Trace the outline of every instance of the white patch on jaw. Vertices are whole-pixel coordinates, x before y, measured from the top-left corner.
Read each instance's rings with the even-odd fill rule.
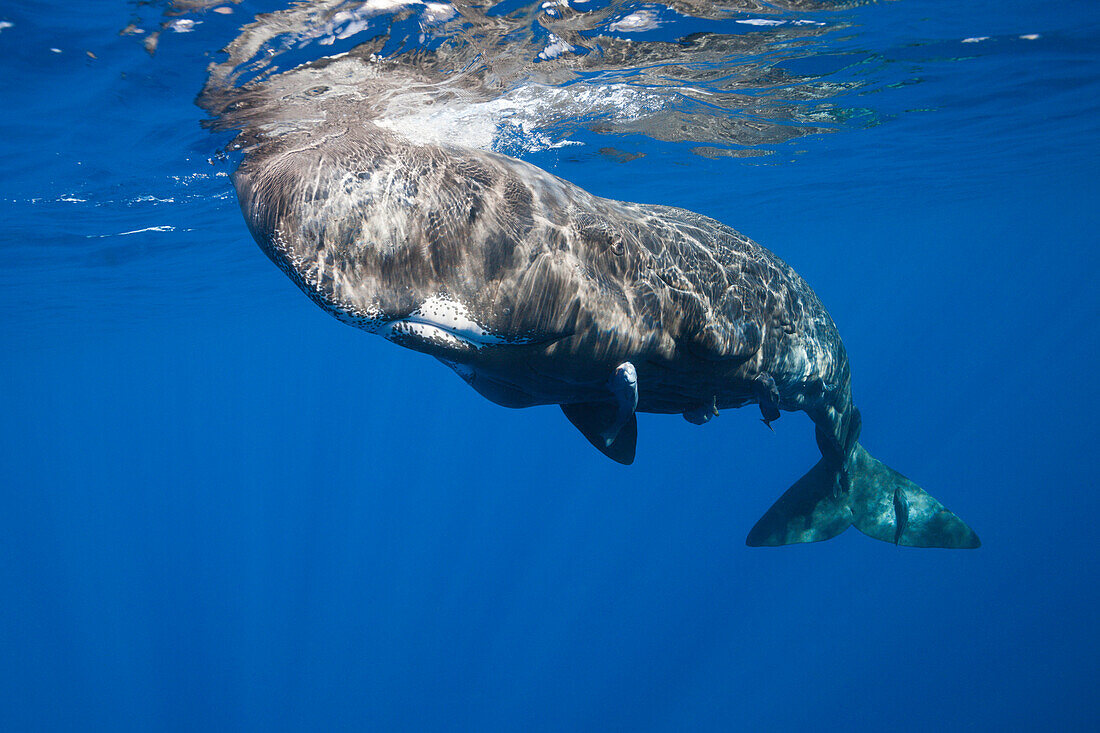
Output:
[[[462,303],[446,295],[436,295],[423,302],[418,309],[405,318],[393,321],[377,329],[379,334],[390,340],[409,336],[426,341],[430,340],[455,348],[471,348],[480,349],[485,346],[513,343],[529,343],[530,339],[508,339],[491,333],[473,320],[467,307]]]
[[[399,342],[410,338],[415,341],[436,344],[444,348],[463,350],[473,347],[480,348],[478,344],[469,342],[461,337],[436,325],[418,322],[407,319],[403,319],[386,324],[378,332],[389,340]]]

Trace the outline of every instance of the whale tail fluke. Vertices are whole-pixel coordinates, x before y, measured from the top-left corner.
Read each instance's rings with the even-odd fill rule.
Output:
[[[891,543],[915,547],[978,548],[981,542],[975,532],[934,498],[908,479],[874,458],[858,442],[850,453],[843,473],[836,468],[836,462],[824,458],[786,492],[757,523],[750,532],[746,541],[749,546],[773,546],[827,540],[839,534],[852,524],[864,534]]]
[[[837,472],[829,466],[827,460],[823,458],[781,496],[750,532],[746,541],[749,546],[774,546],[827,540],[841,533],[852,524],[852,513],[848,506],[847,498],[838,489],[836,484]]]

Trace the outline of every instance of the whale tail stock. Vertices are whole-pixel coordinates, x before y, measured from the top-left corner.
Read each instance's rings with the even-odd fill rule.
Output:
[[[975,532],[934,498],[910,480],[871,456],[857,441],[852,447],[842,465],[827,454],[783,495],[754,526],[745,542],[750,546],[773,546],[826,540],[838,535],[851,525],[871,537],[896,544],[919,547],[978,548],[981,542]]]

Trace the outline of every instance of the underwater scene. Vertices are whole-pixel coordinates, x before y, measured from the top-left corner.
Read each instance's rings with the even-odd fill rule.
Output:
[[[1098,716],[1100,563],[1094,414],[1100,406],[1100,7],[1094,2],[744,0],[423,2],[416,0],[91,0],[74,4],[13,0],[0,4],[0,308],[0,726],[3,730],[730,731],[1091,731]]]

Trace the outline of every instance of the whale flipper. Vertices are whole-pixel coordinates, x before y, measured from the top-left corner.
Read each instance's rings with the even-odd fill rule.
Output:
[[[837,461],[824,458],[786,492],[757,523],[749,533],[746,542],[749,546],[773,546],[825,540],[840,534],[851,524],[868,536],[887,542],[908,546],[968,549],[980,547],[980,540],[974,531],[919,486],[871,456],[860,444],[856,442],[846,463],[845,476],[838,475]],[[838,484],[847,484],[847,491],[836,491]]]
[[[633,412],[609,442],[607,436],[608,431],[619,421],[619,407],[608,403],[580,403],[578,404],[562,404],[561,408],[566,416],[596,448],[612,459],[622,464],[629,465],[633,463],[635,456],[637,436],[637,417]]]
[[[637,433],[636,410],[638,403],[637,370],[631,362],[627,361],[618,365],[605,384],[614,403],[595,403],[561,404],[562,409],[566,416],[585,436],[591,443],[607,456],[622,464],[631,464],[635,456]]]

